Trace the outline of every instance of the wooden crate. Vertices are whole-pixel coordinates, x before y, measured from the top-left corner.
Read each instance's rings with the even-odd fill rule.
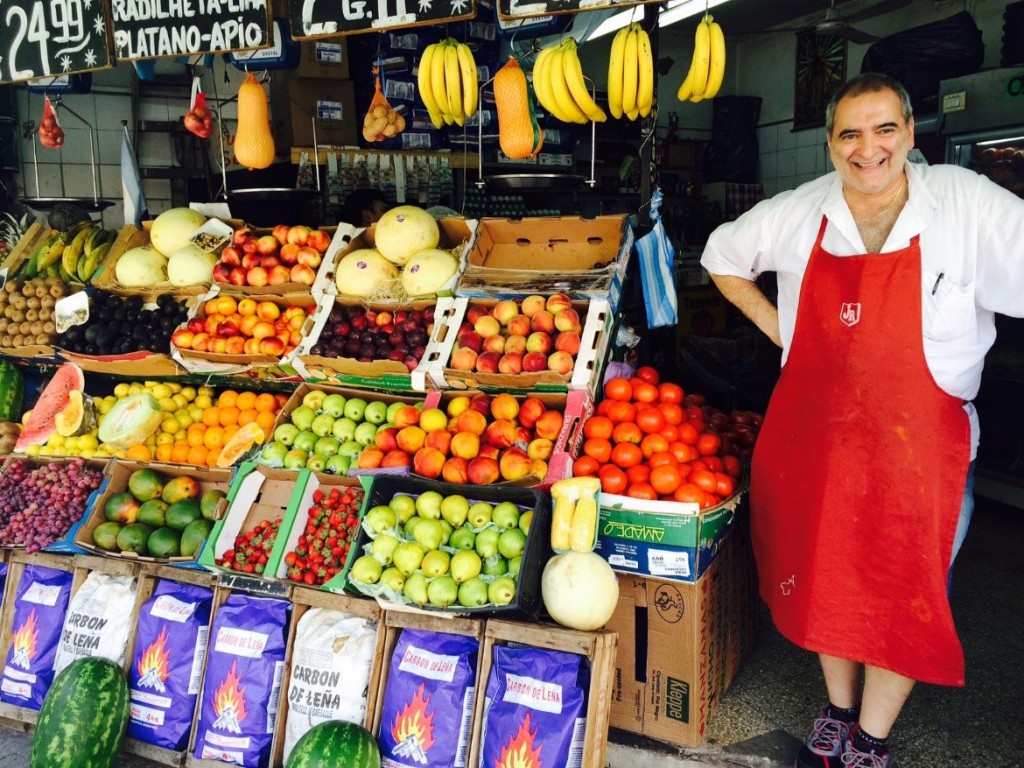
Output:
[[[587,694],[586,733],[581,763],[581,768],[605,768],[610,708],[610,693],[613,682],[618,634],[607,630],[584,632],[554,625],[492,620],[487,622],[481,656],[481,671],[475,709],[473,734],[467,766],[476,766],[480,760],[481,738],[485,700],[484,694],[492,665],[493,649],[495,645],[520,644],[536,648],[573,653],[586,657],[590,664],[590,688]]]
[[[214,589],[216,576],[210,572],[166,566],[145,565],[142,570],[137,592],[136,624],[142,608],[153,594],[159,582],[165,580],[205,587]],[[125,737],[121,749],[123,753],[141,757],[160,765],[178,768],[185,763],[186,750],[177,751],[164,748],[133,738]],[[127,660],[129,668],[135,653],[136,632],[132,632],[129,643]]]
[[[377,622],[377,638],[369,681],[366,713],[363,724],[367,729],[371,728],[375,713],[380,683],[385,635],[383,612],[377,602],[371,599],[297,586],[292,590],[292,614],[287,643],[284,675],[282,679],[281,698],[277,724],[280,734],[275,740],[270,766],[284,765],[284,754],[285,728],[289,710],[288,690],[290,685],[295,637],[299,620],[311,608],[321,608],[340,611]]]
[[[233,592],[240,591],[263,597],[270,597],[291,602],[293,589],[290,584],[235,574],[223,573],[218,578],[211,609],[211,628],[219,609]],[[194,715],[191,733],[184,763],[187,768],[224,768],[225,763],[218,760],[207,760],[194,757],[194,752],[201,710],[203,691],[201,690]],[[279,757],[283,749],[283,725],[284,721],[279,708],[271,745],[271,766],[279,766],[280,762],[274,762],[274,755]],[[294,611],[293,609],[286,632],[286,663],[288,655],[287,650],[290,646],[294,631]],[[204,663],[203,675],[204,687],[206,667]],[[211,636],[209,642],[214,644],[215,638]],[[284,689],[284,678],[282,678],[282,692]],[[209,648],[206,657],[208,664]]]

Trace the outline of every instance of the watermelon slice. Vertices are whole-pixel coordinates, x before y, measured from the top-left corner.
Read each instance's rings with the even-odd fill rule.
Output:
[[[72,363],[65,363],[59,367],[40,395],[21,431],[15,447],[15,451],[23,451],[25,447],[44,444],[56,431],[56,416],[69,405],[71,391],[83,392],[85,385],[84,373],[80,367]]]

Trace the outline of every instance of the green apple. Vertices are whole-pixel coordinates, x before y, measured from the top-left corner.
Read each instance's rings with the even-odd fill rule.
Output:
[[[525,548],[526,540],[526,536],[518,527],[503,531],[499,536],[498,543],[498,550],[501,555],[506,558],[513,558],[521,555]]]
[[[375,534],[382,534],[386,531],[395,527],[396,523],[396,517],[394,511],[387,505],[378,505],[371,508],[366,514],[364,519],[366,523]]]
[[[380,577],[379,582],[385,585],[397,593],[401,593],[403,589],[406,580],[403,574],[396,568],[392,566],[384,570]]]
[[[499,534],[498,530],[491,528],[487,528],[477,533],[475,541],[475,551],[484,559],[497,555],[497,545]]]
[[[364,446],[356,441],[352,440],[343,442],[339,448],[338,455],[344,456],[350,459],[350,461],[356,458],[362,450]]]
[[[291,470],[299,470],[305,467],[308,456],[307,452],[294,448],[284,456],[284,467]]]
[[[288,447],[292,446],[295,438],[299,434],[299,429],[293,424],[287,423],[279,425],[274,431],[273,436],[273,440],[282,444]]]
[[[315,417],[309,429],[320,438],[331,434],[335,421],[334,417],[324,413]]]
[[[337,419],[343,416],[346,402],[346,398],[342,395],[337,393],[331,393],[324,398],[320,410],[329,415]]]
[[[324,472],[326,469],[327,461],[327,457],[313,452],[307,459],[306,468],[316,472]]]
[[[456,553],[451,558],[449,566],[450,573],[457,583],[461,584],[480,575],[482,567],[482,561],[475,551],[464,550]]]
[[[498,555],[494,555],[483,560],[482,569],[482,574],[486,576],[496,577],[497,576],[505,576],[508,572],[508,564],[506,559]]]
[[[300,405],[291,412],[290,417],[291,422],[300,430],[309,430],[313,421],[316,416],[316,412],[310,406]]]
[[[502,576],[491,583],[488,588],[488,598],[491,603],[501,606],[511,603],[515,596],[516,586],[514,580],[507,576]]]
[[[517,527],[520,515],[520,510],[515,504],[509,501],[505,501],[500,503],[494,507],[491,519],[492,523],[500,528],[511,529]]]
[[[354,440],[364,446],[367,446],[373,443],[376,435],[376,425],[366,422],[362,422],[356,427],[354,435]]]
[[[346,442],[353,439],[357,424],[353,420],[343,417],[335,419],[331,434],[342,442]]]
[[[427,605],[428,599],[428,586],[426,577],[421,573],[412,573],[407,576],[403,589],[403,595],[411,602],[419,606]]]
[[[363,415],[363,419],[368,422],[378,425],[387,420],[387,406],[384,402],[378,401],[372,401],[366,405]]]
[[[406,494],[396,494],[388,504],[395,512],[399,522],[404,524],[412,517],[416,510],[414,499]]]
[[[293,442],[293,448],[309,453],[313,450],[315,444],[318,438],[316,434],[311,431],[304,431],[298,433]]]
[[[480,607],[488,604],[488,585],[479,577],[474,577],[465,581],[459,586],[458,595],[458,601],[461,606],[466,607]]]
[[[371,545],[371,553],[382,565],[386,567],[391,565],[393,561],[393,554],[395,550],[401,543],[399,539],[390,534],[383,533],[375,537]]]
[[[459,587],[450,575],[445,574],[436,578],[429,582],[427,590],[427,594],[430,604],[439,608],[445,608],[455,603],[458,597],[458,593]]]
[[[318,438],[314,446],[314,451],[328,458],[335,456],[340,448],[340,441],[334,437],[329,435]]]
[[[327,396],[323,390],[311,389],[302,398],[301,404],[310,408],[316,411],[322,410],[322,406]]]
[[[399,400],[388,405],[386,409],[386,421],[393,423],[394,417],[398,410],[405,406],[407,404]]]
[[[393,563],[402,573],[407,579],[419,568],[425,554],[424,549],[417,543],[413,541],[407,541],[401,543],[395,550],[393,554]]]
[[[328,458],[326,471],[332,474],[343,476],[347,476],[350,466],[350,458],[339,453]]]
[[[475,535],[469,527],[460,527],[451,534],[448,544],[453,548],[459,550],[474,550],[475,540]]]
[[[443,531],[439,520],[421,518],[419,524],[416,525],[413,536],[416,542],[420,544],[425,550],[436,550],[441,544]]]
[[[420,564],[420,568],[425,575],[429,578],[434,578],[448,574],[451,557],[445,550],[436,549],[427,552]]]
[[[261,463],[273,467],[283,467],[285,457],[289,449],[286,445],[281,442],[275,440],[264,447],[261,452]]]
[[[462,495],[454,494],[444,498],[441,503],[440,510],[442,517],[454,528],[458,528],[465,522],[468,512],[470,506],[468,500]]]
[[[416,509],[419,516],[423,518],[436,520],[440,518],[441,514],[441,503],[443,499],[442,495],[436,491],[427,491],[418,496],[415,503]]]
[[[350,576],[354,581],[365,584],[374,584],[380,579],[383,569],[380,563],[371,555],[363,555],[354,562],[350,571]]]
[[[344,416],[352,420],[357,423],[363,421],[363,416],[367,403],[363,398],[351,398],[345,403],[344,410]]]

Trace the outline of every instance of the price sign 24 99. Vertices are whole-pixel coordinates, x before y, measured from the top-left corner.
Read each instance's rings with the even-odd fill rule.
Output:
[[[0,81],[10,82],[96,69],[111,66],[106,45],[106,32],[108,21],[101,0],[5,0],[0,36]]]

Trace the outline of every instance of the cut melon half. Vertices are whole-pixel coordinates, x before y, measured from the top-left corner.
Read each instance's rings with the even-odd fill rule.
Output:
[[[158,428],[163,416],[159,403],[149,392],[141,392],[118,401],[106,415],[99,427],[98,436],[101,442],[121,450],[126,450],[133,445],[145,442]]]
[[[71,391],[84,392],[85,382],[84,373],[80,367],[71,363],[65,363],[59,367],[38,398],[26,420],[15,447],[15,451],[22,451],[25,447],[43,444],[57,432],[56,416],[68,406]]]
[[[64,409],[57,413],[54,420],[57,433],[66,437],[84,435],[96,427],[96,418],[92,400],[89,396],[78,390],[73,390],[68,393],[68,404]]]
[[[233,466],[237,461],[248,453],[254,446],[262,444],[266,436],[262,428],[255,422],[249,422],[238,429],[223,447],[216,461],[218,467],[225,468]]]

